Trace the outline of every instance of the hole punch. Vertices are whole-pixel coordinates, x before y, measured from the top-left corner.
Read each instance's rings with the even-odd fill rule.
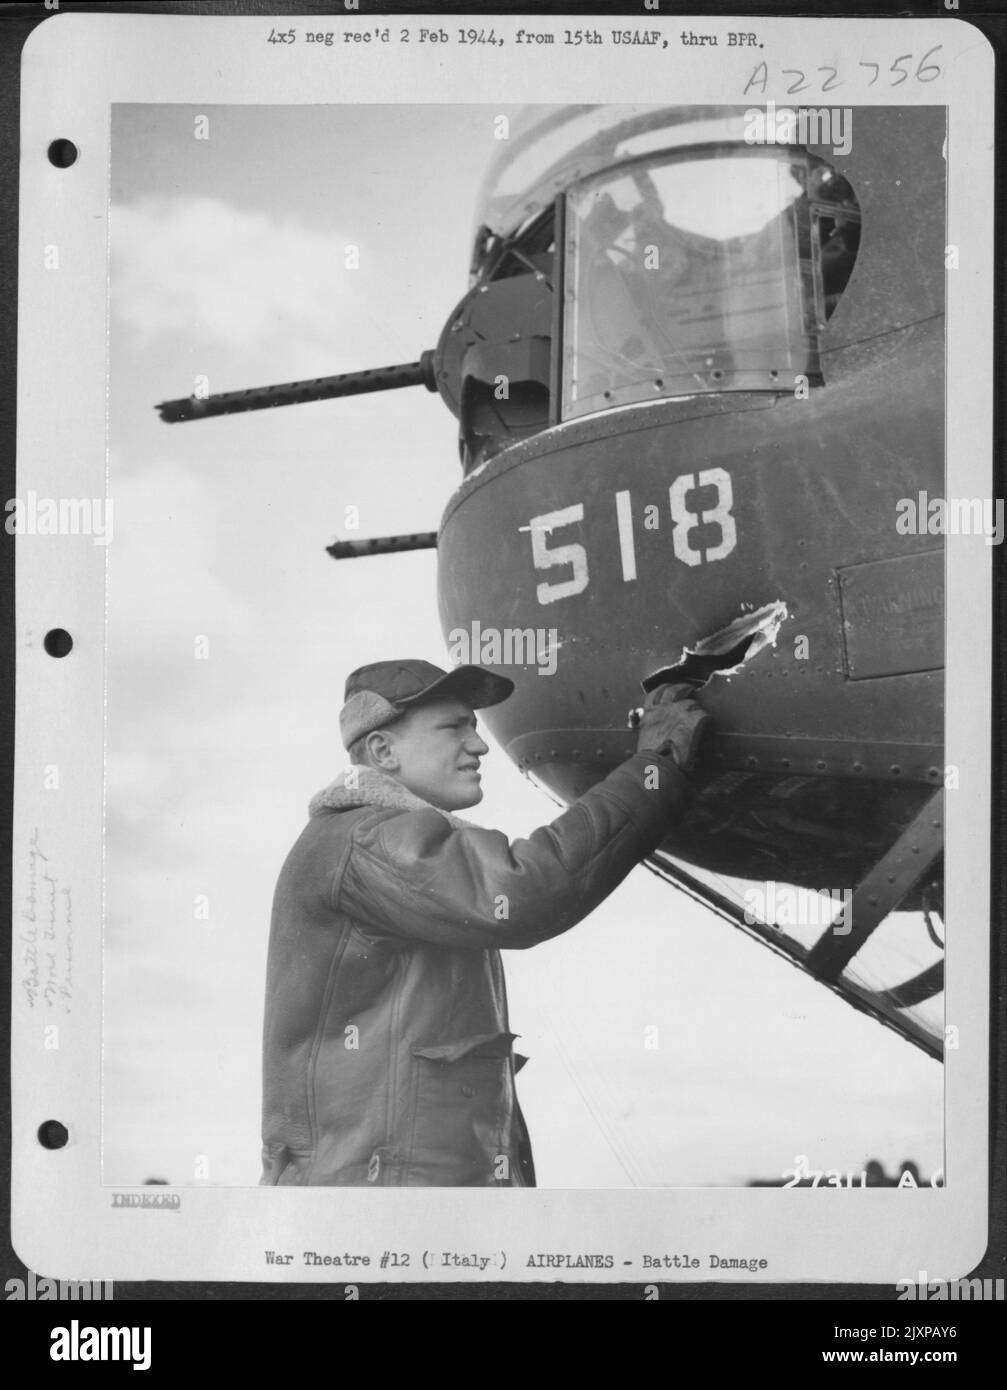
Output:
[[[73,648],[73,639],[67,631],[61,628],[54,628],[46,633],[43,642],[44,649],[51,657],[60,658],[67,656]]]
[[[67,1127],[57,1120],[47,1120],[40,1125],[37,1133],[38,1141],[42,1147],[52,1150],[63,1148],[68,1143],[69,1135]]]
[[[78,157],[78,150],[75,144],[71,140],[63,138],[54,139],[49,145],[47,153],[49,161],[56,168],[67,168],[73,165]]]

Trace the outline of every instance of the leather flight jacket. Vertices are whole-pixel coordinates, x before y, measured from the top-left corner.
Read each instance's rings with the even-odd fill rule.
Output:
[[[473,826],[422,801],[386,775],[367,768],[351,768],[311,801],[309,821],[281,869],[274,900],[268,958],[264,1034],[263,1185],[534,1186],[530,1145],[515,1093],[515,1064],[500,950],[528,948],[569,930],[596,908],[676,823],[691,797],[690,784],[671,758],[655,752],[636,753],[549,825],[514,843],[499,831]]]

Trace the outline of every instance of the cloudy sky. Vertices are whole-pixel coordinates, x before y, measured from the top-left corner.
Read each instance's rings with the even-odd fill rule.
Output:
[[[305,819],[307,801],[344,763],[336,722],[346,672],[383,656],[412,655],[447,664],[437,617],[433,551],[336,564],[325,553],[350,505],[359,508],[361,536],[434,529],[459,478],[454,420],[434,395],[413,390],[166,427],[153,412],[156,401],[187,395],[200,375],[214,392],[415,359],[435,338],[466,286],[476,189],[493,150],[493,107],[116,107],[113,111],[109,481],[116,530],[109,551],[109,659],[104,1081],[104,1180],[252,1185],[259,1180],[260,1045],[266,944],[275,875]],[[942,1069],[928,1058],[640,868],[586,923],[556,941],[507,957],[513,1026],[532,1061],[521,1074],[522,1102],[532,1131],[542,1186],[728,1185],[781,1176],[801,1153],[817,1168],[860,1169],[873,1157],[891,1169],[909,1157],[927,1174],[941,1165]],[[485,763],[484,800],[469,818],[523,836],[558,812],[495,748]],[[346,247],[359,247],[359,268],[346,269]],[[197,117],[207,117],[209,139],[195,139]]]

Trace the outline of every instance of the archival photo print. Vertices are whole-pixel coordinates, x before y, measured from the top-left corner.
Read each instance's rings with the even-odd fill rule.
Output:
[[[114,103],[111,112],[107,663],[101,1181],[123,1189],[267,1188],[936,1188],[946,1184],[943,1055],[958,1044],[944,1013],[944,795],[958,784],[944,750],[945,536],[1002,526],[1002,517],[945,499],[946,108],[942,105],[786,106],[755,99],[722,106]],[[705,1277],[746,1268],[748,1249],[703,1252]]]

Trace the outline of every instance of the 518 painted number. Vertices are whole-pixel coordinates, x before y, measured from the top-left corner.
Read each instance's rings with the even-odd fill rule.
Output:
[[[673,551],[677,559],[690,566],[722,560],[732,552],[737,542],[735,521],[731,512],[733,494],[730,476],[724,469],[714,468],[677,477],[669,488]],[[543,605],[583,592],[590,581],[586,548],[579,542],[551,545],[552,532],[584,520],[584,505],[577,504],[532,518],[528,527],[531,536],[533,561],[536,571],[569,565],[571,575],[564,580],[542,581],[537,586],[537,599]],[[624,583],[637,578],[635,541],[630,491],[619,491],[615,495],[619,547]],[[716,500],[713,506],[697,512],[689,509],[686,500],[690,492],[712,486],[716,491]],[[720,539],[717,544],[703,548],[695,546],[692,538],[697,529],[711,523],[719,527]]]

